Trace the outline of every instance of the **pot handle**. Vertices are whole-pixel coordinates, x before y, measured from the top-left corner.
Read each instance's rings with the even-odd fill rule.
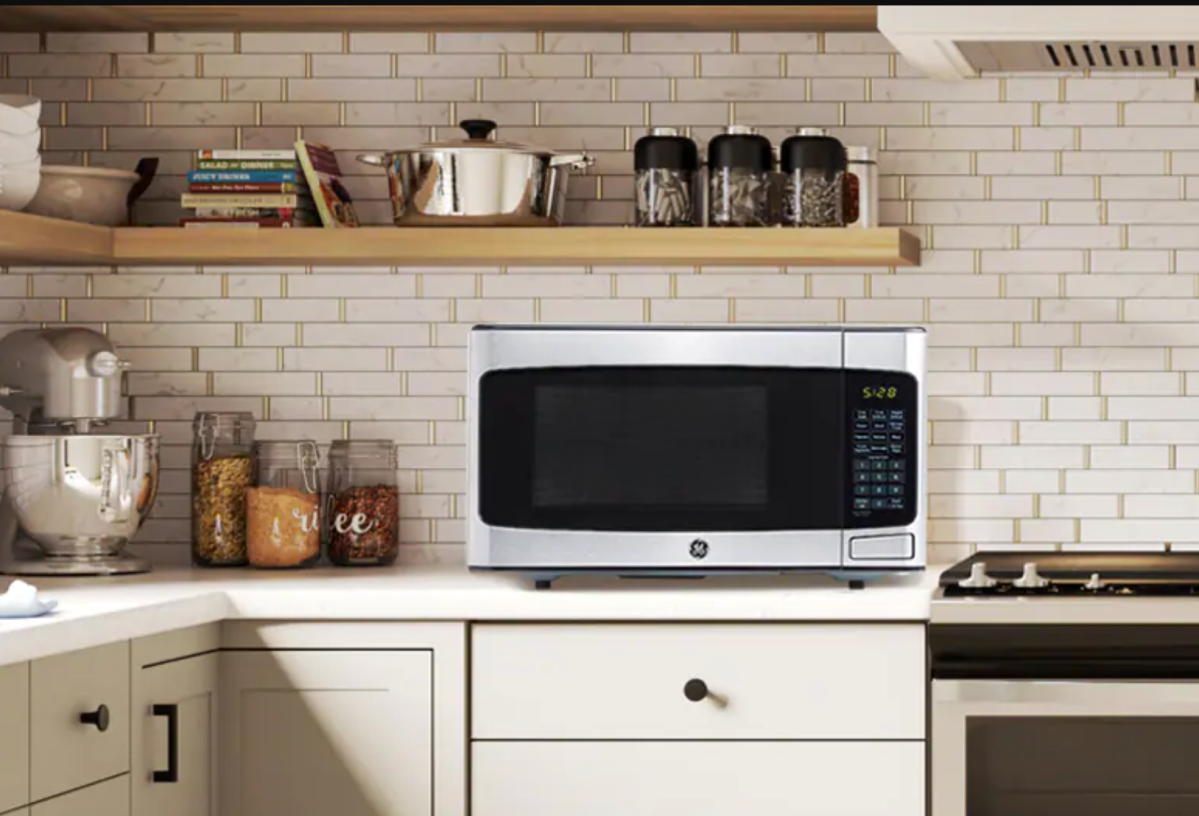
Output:
[[[579,170],[589,168],[594,165],[595,161],[592,156],[585,154],[567,154],[551,156],[550,163],[551,167],[568,166],[572,169]]]
[[[136,166],[135,171],[139,177],[127,194],[126,202],[127,216],[127,223],[132,225],[134,204],[148,188],[152,182],[159,166],[159,159],[155,157],[146,157],[139,160]]]
[[[377,167],[381,167],[385,166],[386,162],[385,156],[378,154],[360,154],[356,157],[358,162]]]

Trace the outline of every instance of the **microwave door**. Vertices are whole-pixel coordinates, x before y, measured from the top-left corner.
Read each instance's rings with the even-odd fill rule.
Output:
[[[638,568],[752,569],[757,566],[838,567],[848,508],[847,433],[844,371],[839,368],[620,365],[496,370],[482,375],[478,387],[478,503],[475,529],[490,541],[490,565],[555,569]]]

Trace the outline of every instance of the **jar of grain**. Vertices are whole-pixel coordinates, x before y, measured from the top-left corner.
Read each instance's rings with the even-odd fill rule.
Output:
[[[193,422],[192,485],[192,561],[198,566],[241,566],[247,564],[246,492],[255,480],[254,439],[255,421],[250,413],[197,413]]]
[[[319,561],[321,540],[319,451],[313,440],[259,442],[256,446],[257,472],[256,485],[247,490],[247,542],[249,563],[254,567],[273,569],[309,567]]]
[[[329,451],[330,481],[327,517],[328,557],[331,563],[341,566],[388,565],[397,559],[399,544],[399,494],[396,477],[396,448],[393,442],[382,440],[335,441]]]

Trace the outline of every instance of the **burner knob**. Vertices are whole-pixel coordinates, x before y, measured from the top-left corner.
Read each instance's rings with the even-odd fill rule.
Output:
[[[972,564],[969,577],[958,582],[958,586],[962,588],[973,589],[988,589],[997,586],[997,581],[989,576],[986,571],[986,565],[983,561]]]
[[[1035,563],[1026,563],[1023,569],[1023,573],[1021,577],[1013,581],[1013,587],[1024,589],[1039,589],[1047,587],[1051,581],[1039,575]]]
[[[1107,586],[1101,579],[1099,573],[1091,574],[1089,581],[1085,584],[1083,588],[1088,591],[1100,591],[1106,588]]]

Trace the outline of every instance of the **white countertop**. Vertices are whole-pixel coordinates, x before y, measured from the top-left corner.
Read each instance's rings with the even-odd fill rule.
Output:
[[[294,572],[239,570],[160,569],[142,576],[65,579],[28,579],[44,597],[59,601],[58,609],[44,617],[24,620],[0,619],[0,665],[227,619],[287,620],[640,621],[927,621],[940,567],[919,574],[881,579],[858,591],[824,577],[716,577],[699,580],[622,579],[594,577],[564,579],[549,590],[535,590],[527,580],[510,574],[470,573],[463,566],[400,567],[360,570],[327,568]],[[10,579],[0,576],[0,589],[6,589]]]

